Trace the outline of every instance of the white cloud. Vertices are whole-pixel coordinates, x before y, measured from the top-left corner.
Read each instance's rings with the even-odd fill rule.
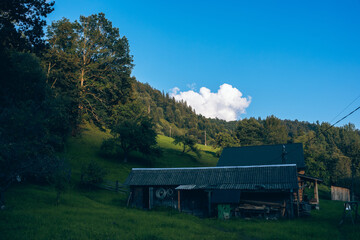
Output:
[[[212,93],[209,88],[204,87],[200,88],[199,93],[192,90],[190,90],[182,93],[178,87],[174,87],[171,92],[170,95],[179,101],[182,100],[186,101],[189,105],[193,107],[197,113],[201,114],[206,117],[223,119],[229,121],[237,120],[240,115],[245,113],[246,108],[250,105],[251,101],[251,97],[242,97],[243,95],[238,89],[226,83],[221,85],[217,93]]]
[[[186,86],[190,89],[194,91],[196,88],[196,83],[191,83],[193,84],[187,84]]]

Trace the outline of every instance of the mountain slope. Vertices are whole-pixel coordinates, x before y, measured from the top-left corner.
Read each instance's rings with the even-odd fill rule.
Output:
[[[52,186],[27,184],[20,183],[11,188],[6,194],[7,208],[0,212],[0,236],[1,240],[34,239],[38,240],[53,239],[80,239],[142,239],[146,240],[183,239],[305,239],[359,239],[360,235],[356,226],[345,224],[339,227],[338,223],[341,218],[343,207],[343,203],[326,200],[328,193],[324,187],[320,187],[321,211],[313,211],[311,217],[292,220],[277,220],[254,219],[250,220],[236,219],[225,221],[214,219],[202,219],[167,209],[158,209],[147,211],[126,207],[127,195],[103,190],[91,190],[78,188],[79,176],[81,165],[90,161],[96,161],[110,172],[106,179],[123,181],[132,167],[147,167],[139,163],[122,163],[116,160],[103,159],[98,154],[102,138],[108,137],[107,133],[101,132],[91,125],[87,125],[82,136],[70,139],[64,154],[68,157],[73,171],[71,187],[62,195],[60,205],[55,206],[56,193]],[[210,147],[199,146],[205,151],[210,152],[200,161],[188,156],[181,156],[180,147],[171,144],[171,139],[161,136],[158,140],[160,145],[164,150],[164,156],[156,161],[154,167],[193,166],[210,166],[215,164],[217,159],[210,154],[214,151]],[[141,156],[134,154],[132,160],[140,161]]]

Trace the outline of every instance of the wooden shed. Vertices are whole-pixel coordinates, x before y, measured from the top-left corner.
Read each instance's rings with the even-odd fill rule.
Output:
[[[216,210],[219,205],[224,204],[231,206],[232,211],[232,215],[245,213],[248,210],[263,210],[269,213],[274,211],[283,216],[286,212],[289,216],[294,216],[293,199],[293,193],[298,191],[297,168],[295,164],[283,164],[279,165],[236,166],[216,167],[194,168],[133,168],[125,183],[130,186],[129,205],[147,209],[150,209],[157,206],[167,206],[177,209],[182,212],[186,212],[200,216],[213,216],[217,214]],[[258,207],[249,209],[249,205]]]
[[[297,169],[299,191],[294,193],[294,199],[299,201],[301,203],[305,201],[310,204],[318,206],[319,202],[318,187],[318,183],[322,183],[321,179],[305,175],[306,166],[304,159],[303,147],[301,143],[294,143],[290,144],[266,145],[255,146],[235,147],[229,147],[224,149],[219,159],[217,166],[236,166],[259,165],[268,165],[291,164],[295,164]],[[304,189],[309,186],[313,186],[314,190],[313,198],[307,200],[307,199],[304,195]]]

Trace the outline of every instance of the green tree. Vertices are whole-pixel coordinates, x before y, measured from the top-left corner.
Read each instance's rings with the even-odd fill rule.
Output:
[[[92,161],[87,164],[83,165],[81,169],[81,184],[89,187],[95,184],[101,183],[104,181],[104,177],[107,175],[107,171],[103,168],[96,162],[94,161]]]
[[[67,19],[64,18],[49,25],[47,33],[49,48],[43,55],[42,60],[43,58],[44,69],[46,70],[47,82],[58,98],[60,98],[66,107],[67,113],[69,116],[69,122],[72,129],[72,134],[75,135],[78,130],[78,126],[81,120],[79,113],[79,99],[80,93],[78,83],[78,71],[80,63],[79,58],[77,54],[79,37],[76,31],[76,24],[71,22]]]
[[[261,145],[263,142],[263,126],[256,119],[252,118],[248,119],[244,119],[238,122],[236,130],[236,135],[240,142],[241,146],[257,145]]]
[[[133,151],[138,151],[145,155],[149,157],[156,156],[160,155],[160,151],[157,145],[156,136],[157,136],[152,119],[147,115],[144,109],[135,102],[133,103],[126,104],[117,107],[113,119],[112,123],[110,127],[115,147],[119,147],[122,151],[124,155],[124,162],[127,162],[128,160],[129,153]]]
[[[67,118],[60,103],[54,97],[46,84],[46,79],[37,57],[29,53],[20,53],[11,51],[6,54],[0,54],[0,74],[3,78],[0,89],[0,196],[14,182],[19,178],[28,177],[44,178],[54,173],[61,161],[55,154],[55,149],[60,149],[64,142],[67,131]]]
[[[240,142],[237,138],[236,136],[233,136],[226,132],[217,133],[214,141],[214,148],[219,148],[219,151],[217,151],[217,156],[220,156],[222,152],[222,150],[226,147],[231,147],[240,146]]]
[[[267,144],[282,144],[287,143],[288,135],[285,125],[281,122],[282,121],[274,116],[270,116],[265,119],[264,124],[264,142]]]
[[[8,49],[14,49],[18,51],[28,50],[38,53],[45,47],[43,37],[44,35],[43,28],[46,24],[45,17],[53,11],[54,1],[40,0],[2,0],[0,3],[0,47]]]
[[[228,133],[224,132],[220,133],[219,133],[216,135],[214,147],[217,148],[231,147],[238,146],[240,145],[240,141],[238,140],[236,136],[233,136]]]
[[[195,153],[198,158],[201,158],[201,154],[199,149],[196,145],[196,140],[193,136],[189,135],[184,135],[180,136],[175,136],[174,139],[173,144],[178,145],[182,145],[183,148],[182,153],[182,154],[186,153],[191,152]]]
[[[58,166],[53,175],[49,177],[49,179],[50,183],[54,186],[56,193],[56,205],[59,205],[60,203],[60,199],[62,194],[66,192],[67,189],[70,182],[71,176],[71,169],[67,166],[64,164],[62,164]]]
[[[111,22],[105,18],[104,13],[98,13],[87,17],[81,16],[79,20],[72,23],[65,19],[55,22],[49,27],[48,34],[48,40],[50,47],[49,53],[44,65],[48,67],[49,81],[54,88],[60,88],[59,92],[68,97],[75,100],[71,100],[78,103],[78,117],[86,116],[100,126],[106,125],[114,107],[120,104],[125,104],[133,99],[133,80],[130,76],[131,70],[133,65],[128,42],[126,37],[120,37],[119,30],[113,27]],[[68,68],[63,68],[64,63]]]

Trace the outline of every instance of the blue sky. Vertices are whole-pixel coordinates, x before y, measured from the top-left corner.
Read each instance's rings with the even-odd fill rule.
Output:
[[[216,95],[221,85],[225,83],[239,90],[248,101],[251,96],[251,102],[237,118],[276,116],[282,119],[306,121],[334,122],[360,105],[360,98],[356,101],[336,119],[333,118],[360,95],[360,1],[354,1],[177,1],[153,1],[58,0],[55,5],[55,10],[48,18],[49,22],[65,17],[74,20],[83,15],[104,12],[106,16],[129,40],[131,52],[134,56],[134,66],[133,74],[139,81],[148,83],[157,89],[171,92],[174,87],[178,87],[180,93],[192,90],[197,94],[203,86]],[[342,122],[338,126],[350,121],[360,128],[360,110]]]

